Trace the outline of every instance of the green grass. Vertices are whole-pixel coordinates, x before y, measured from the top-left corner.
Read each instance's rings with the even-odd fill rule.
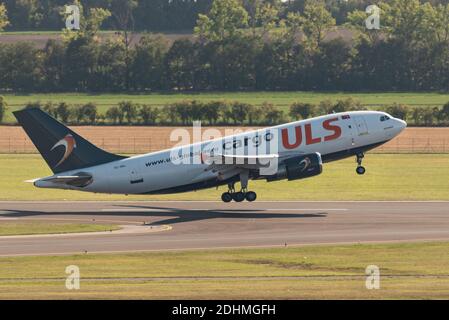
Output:
[[[265,102],[271,103],[288,113],[289,106],[294,102],[304,102],[317,104],[324,100],[336,101],[340,99],[345,99],[351,97],[360,101],[363,105],[378,108],[395,103],[402,103],[414,106],[439,106],[443,105],[449,101],[449,94],[429,93],[349,93],[329,92],[327,93],[307,92],[217,92],[215,93],[178,93],[130,94],[79,94],[75,93],[45,94],[4,94],[6,100],[10,107],[8,111],[14,111],[23,107],[27,102],[40,101],[44,103],[48,101],[57,102],[64,101],[70,104],[81,104],[89,102],[97,103],[100,113],[104,113],[106,109],[117,104],[121,101],[128,100],[138,103],[159,106],[169,103],[186,99],[191,100],[195,99],[200,101],[223,100],[235,100],[261,106]],[[16,122],[11,112],[7,112],[5,118],[5,122],[10,123]]]
[[[260,249],[213,250],[201,251],[137,253],[121,254],[94,254],[63,256],[15,257],[0,258],[0,298],[25,299],[44,299],[109,298],[128,299],[132,298],[163,299],[340,299],[399,299],[403,298],[418,299],[449,299],[449,267],[448,242],[430,242],[426,243],[393,244],[334,245]],[[81,290],[70,291],[65,289],[65,270],[70,264],[80,267]],[[381,271],[380,290],[367,290],[365,286],[365,270],[368,265],[377,265]]]
[[[306,180],[272,182],[258,181],[250,182],[250,189],[258,192],[258,200],[449,200],[449,154],[368,154],[363,161],[367,171],[366,175],[358,176],[355,172],[355,159],[351,159],[325,164],[323,174]],[[0,155],[0,170],[2,177],[0,181],[0,200],[145,200],[219,200],[224,187],[176,195],[138,196],[104,195],[60,190],[42,189],[35,188],[32,184],[23,181],[52,174],[39,155]]]
[[[106,231],[117,230],[121,228],[116,225],[87,224],[63,223],[35,222],[32,221],[28,222],[6,222],[2,221],[0,224],[0,236],[21,235],[51,234],[79,233],[86,232],[101,232]]]

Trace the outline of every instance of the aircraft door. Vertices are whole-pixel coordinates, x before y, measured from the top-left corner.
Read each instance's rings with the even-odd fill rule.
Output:
[[[130,184],[134,185],[139,184],[144,182],[143,176],[139,174],[138,170],[134,168],[132,168],[129,173],[130,175]]]
[[[356,147],[362,144],[363,144],[363,136],[365,136],[369,134],[367,124],[364,118],[365,117],[358,115],[360,116],[352,116],[353,121],[352,124],[352,128],[351,132],[352,136],[352,147]]]
[[[354,116],[353,119],[354,119],[354,123],[356,127],[357,131],[357,135],[360,136],[366,135],[369,133],[368,129],[367,124],[363,116]]]

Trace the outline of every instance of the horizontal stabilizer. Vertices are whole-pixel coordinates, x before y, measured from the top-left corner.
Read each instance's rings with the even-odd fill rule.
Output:
[[[38,180],[40,182],[49,182],[59,184],[64,184],[76,187],[84,187],[92,183],[93,181],[93,177],[89,175],[77,175],[73,176],[53,176],[51,177]]]

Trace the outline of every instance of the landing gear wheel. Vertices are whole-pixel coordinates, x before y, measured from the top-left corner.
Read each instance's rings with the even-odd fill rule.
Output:
[[[357,174],[362,175],[364,175],[366,171],[366,170],[362,165],[362,161],[364,157],[364,153],[360,153],[356,155],[357,159],[356,157],[357,165],[358,165],[356,170]]]
[[[245,194],[242,192],[237,192],[233,194],[232,193],[232,197],[235,202],[241,202],[245,200]]]
[[[245,194],[245,198],[248,202],[252,202],[256,200],[257,198],[257,194],[254,192],[250,191]]]
[[[364,175],[366,171],[366,169],[362,166],[358,166],[356,170],[357,174],[362,175]]]
[[[230,194],[232,193],[226,192],[222,194],[221,198],[223,202],[228,203],[232,201],[233,199],[232,195]]]

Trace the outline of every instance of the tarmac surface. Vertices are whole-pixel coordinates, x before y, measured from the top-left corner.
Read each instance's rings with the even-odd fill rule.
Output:
[[[0,237],[0,256],[79,254],[83,253],[156,251],[250,247],[279,247],[297,245],[440,240],[449,240],[449,202],[267,202],[259,201],[252,203],[188,202],[65,202],[0,202],[0,224],[4,221],[39,221],[89,223],[114,223],[127,226],[127,232],[113,232],[109,233],[43,236]]]

